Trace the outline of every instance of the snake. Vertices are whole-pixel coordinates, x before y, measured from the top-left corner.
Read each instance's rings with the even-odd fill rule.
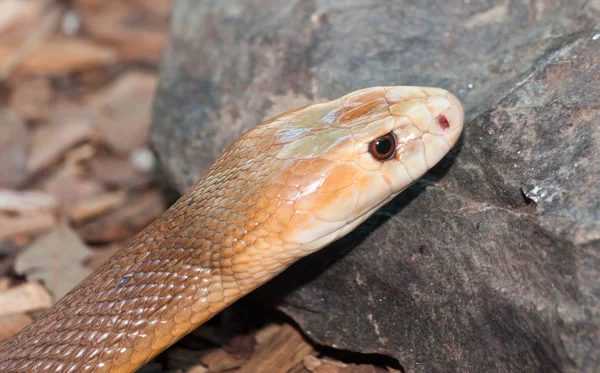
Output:
[[[38,318],[0,346],[0,373],[78,372],[113,373],[133,372],[232,303],[268,281],[298,260],[320,249],[350,232],[381,207],[420,178],[446,155],[459,138],[463,128],[464,110],[456,96],[441,88],[405,86],[379,86],[355,91],[335,100],[319,102],[285,113],[251,128],[231,145],[211,166],[194,186],[180,197],[166,212]]]

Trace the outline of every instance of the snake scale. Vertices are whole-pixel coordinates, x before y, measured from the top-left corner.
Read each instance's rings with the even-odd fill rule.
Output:
[[[362,89],[335,100],[315,104],[286,113],[256,126],[243,135],[218,158],[197,184],[113,257],[26,328],[0,346],[0,373],[43,372],[133,372],[168,347],[235,301],[271,279],[297,260],[323,247],[351,231],[379,208],[422,176],[446,154],[456,142],[463,128],[464,113],[459,100],[446,90],[436,88],[393,86]]]

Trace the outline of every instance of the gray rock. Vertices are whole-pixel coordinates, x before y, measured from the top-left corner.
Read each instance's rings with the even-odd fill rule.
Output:
[[[260,291],[258,295],[274,299],[315,341],[342,349],[393,356],[409,372],[595,372],[600,370],[600,77],[600,1],[591,1],[393,1],[293,1],[284,3],[267,0],[202,2],[179,0],[174,9],[172,33],[164,54],[152,135],[162,163],[180,191],[190,187],[212,161],[243,131],[276,114],[319,99],[338,97],[349,91],[367,86],[404,84],[439,86],[458,93],[467,111],[467,122],[461,143],[426,178],[409,189],[346,238],[299,262]]]

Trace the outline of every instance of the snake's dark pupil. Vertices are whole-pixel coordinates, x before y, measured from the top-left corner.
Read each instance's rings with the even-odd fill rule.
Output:
[[[390,152],[392,148],[392,144],[389,138],[380,138],[376,141],[375,148],[376,152],[381,155],[386,155]]]

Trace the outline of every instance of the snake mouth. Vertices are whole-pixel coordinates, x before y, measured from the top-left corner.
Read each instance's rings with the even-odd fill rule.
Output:
[[[352,231],[357,227],[364,222],[378,210],[392,200],[399,194],[414,183],[411,183],[401,190],[388,196],[387,198],[378,204],[364,212],[352,220],[347,222],[342,227],[338,228],[327,234],[310,242],[302,244],[301,248],[304,254],[314,252],[330,244],[343,237]]]

